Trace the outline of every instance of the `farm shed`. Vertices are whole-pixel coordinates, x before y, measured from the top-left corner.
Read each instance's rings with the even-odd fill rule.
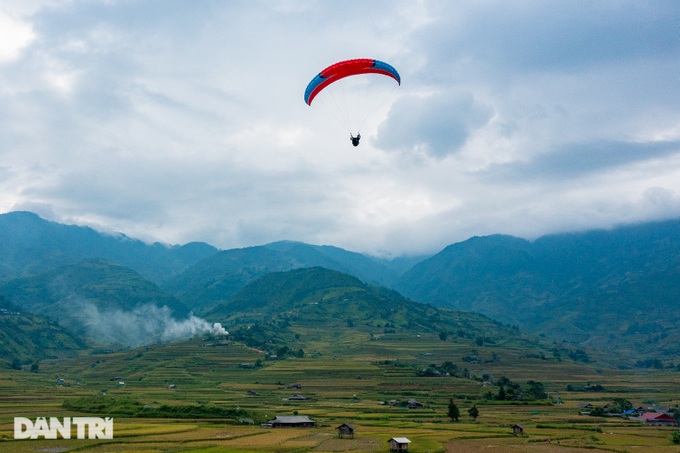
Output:
[[[307,416],[276,416],[275,418],[262,426],[265,427],[279,428],[280,427],[299,427],[306,428],[313,427],[317,424],[315,420],[311,419]]]
[[[342,424],[336,428],[338,432],[338,436],[341,438],[344,436],[348,436],[352,438],[354,437],[354,433],[355,429],[353,425],[346,423]]]
[[[408,407],[412,409],[421,408],[425,407],[424,406],[422,403],[414,399],[408,399]]]
[[[512,426],[512,428],[513,434],[516,436],[520,436],[524,434],[524,430],[522,425],[516,424]]]
[[[401,452],[408,451],[408,447],[411,442],[410,440],[404,437],[395,437],[397,438],[392,438],[388,440],[390,447],[390,451],[397,452]]]
[[[302,401],[308,399],[304,396],[299,394],[295,394],[287,398],[288,401]]]

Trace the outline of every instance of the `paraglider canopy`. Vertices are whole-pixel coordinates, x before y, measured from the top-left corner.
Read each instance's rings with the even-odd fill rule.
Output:
[[[361,137],[360,133],[363,123],[368,117],[381,103],[381,98],[378,94],[383,94],[382,100],[385,100],[384,90],[373,90],[381,85],[396,87],[390,83],[389,77],[401,85],[401,77],[394,67],[380,60],[364,58],[341,61],[333,64],[324,69],[309,82],[305,91],[304,98],[306,104],[311,105],[316,96],[329,87],[328,91],[322,96],[321,103],[332,115],[350,131],[350,140],[353,146],[358,146]],[[363,88],[369,88],[369,90],[361,89],[346,89],[357,85],[343,81],[337,84],[335,83],[350,76],[359,76],[366,74],[374,74],[388,78],[380,77],[376,79],[377,84],[372,83],[367,84],[365,79],[353,78]],[[357,131],[356,137],[352,131]]]
[[[346,77],[355,75],[375,73],[384,75],[393,78],[399,85],[401,81],[400,75],[394,67],[384,62],[374,59],[353,59],[339,62],[332,65],[323,70],[309,82],[304,95],[305,102],[310,106],[315,97],[326,87],[331,84]]]

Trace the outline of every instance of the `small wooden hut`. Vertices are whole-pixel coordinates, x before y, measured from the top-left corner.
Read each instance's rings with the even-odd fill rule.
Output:
[[[390,447],[390,452],[403,452],[408,451],[409,445],[411,442],[410,440],[404,437],[395,437],[397,438],[392,438],[388,440]]]
[[[354,436],[355,429],[353,425],[346,423],[342,424],[336,428],[338,432],[338,437],[342,438],[345,436],[349,436],[347,437],[353,438]]]

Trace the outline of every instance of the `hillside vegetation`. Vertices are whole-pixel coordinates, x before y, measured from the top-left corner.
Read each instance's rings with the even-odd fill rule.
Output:
[[[137,333],[132,331],[133,323],[138,323],[144,317],[154,318],[165,317],[182,317],[188,314],[187,308],[170,295],[164,292],[134,271],[100,259],[94,259],[51,270],[39,275],[14,280],[0,287],[1,294],[24,312],[39,313],[52,319],[76,333],[100,344],[110,343],[128,345],[141,343],[128,341]],[[144,323],[152,325],[155,320],[147,319]],[[150,336],[153,332],[152,326],[146,329]],[[131,331],[124,331],[127,326]]]
[[[533,241],[502,235],[472,238],[449,246],[430,258],[379,259],[333,247],[284,241],[266,245],[218,252],[214,247],[198,243],[170,247],[133,240],[122,235],[106,235],[87,228],[62,225],[41,219],[35,214],[20,212],[0,215],[0,294],[26,311],[40,312],[97,341],[131,345],[120,326],[137,325],[139,336],[132,345],[161,339],[158,328],[146,335],[140,320],[179,317],[190,311],[201,317],[212,310],[231,322],[225,306],[232,310],[247,297],[238,292],[270,273],[317,267],[335,270],[369,284],[392,288],[412,300],[436,306],[481,313],[501,324],[573,344],[573,349],[601,349],[620,364],[670,368],[680,349],[680,220],[626,226],[612,230],[546,236]],[[104,331],[87,314],[101,315],[103,308],[106,318],[121,321]],[[429,312],[412,314],[410,323],[427,323],[417,316],[430,316]],[[127,324],[124,316],[107,316],[109,310],[133,318]],[[277,292],[286,294],[287,288],[278,287]],[[348,317],[338,312],[337,317],[346,321]]]
[[[386,342],[397,341],[418,352],[425,361],[433,354],[432,343],[438,344],[437,349],[458,349],[457,358],[463,362],[500,361],[505,354],[551,360],[572,359],[590,361],[587,352],[571,346],[523,334],[516,328],[471,312],[454,311],[408,300],[394,291],[382,287],[367,285],[352,276],[322,268],[306,268],[278,273],[271,273],[248,285],[227,303],[222,304],[205,315],[209,320],[221,322],[230,332],[230,337],[274,355],[306,356],[320,354],[361,356],[375,354]]]
[[[352,275],[368,283],[384,285],[389,285],[394,281],[409,260],[381,260],[329,246],[317,246],[295,242],[286,241],[260,246],[222,251],[194,265],[181,274],[164,284],[163,288],[174,294],[184,303],[200,314],[219,304],[227,301],[246,285],[269,273],[286,271],[299,268],[322,267]]]
[[[498,320],[519,325],[530,331],[631,356],[640,355],[671,358],[680,354],[680,309],[677,302],[680,298],[680,220],[626,227],[610,231],[593,231],[584,233],[547,236],[532,242],[508,236],[476,237],[448,247],[438,254],[416,265],[402,276],[396,286],[399,291],[413,299],[451,308],[477,311]]]
[[[62,327],[55,321],[46,317],[29,313],[8,302],[5,298],[0,297],[0,362],[4,362],[17,369],[25,365],[34,364],[34,369],[38,369],[40,360],[54,358],[62,358],[76,355],[78,351],[88,348],[87,344],[83,339]]]

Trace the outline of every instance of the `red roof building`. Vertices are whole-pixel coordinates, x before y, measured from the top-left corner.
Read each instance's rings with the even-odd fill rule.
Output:
[[[650,412],[646,412],[640,416],[640,419],[645,421],[648,425],[671,426],[675,426],[678,424],[675,418],[667,414],[663,413]]]

